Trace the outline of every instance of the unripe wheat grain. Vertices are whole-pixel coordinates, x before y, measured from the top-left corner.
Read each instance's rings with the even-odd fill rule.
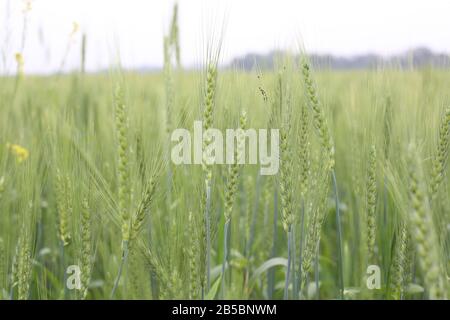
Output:
[[[445,299],[446,296],[444,275],[440,258],[440,246],[433,221],[421,166],[419,160],[419,155],[414,145],[410,145],[408,158],[409,180],[409,190],[410,204],[409,217],[412,235],[415,241],[419,264],[424,275],[424,283],[431,299]]]
[[[366,193],[366,208],[367,230],[367,244],[368,264],[375,263],[376,235],[376,211],[377,189],[377,180],[376,173],[377,169],[376,158],[377,160],[376,149],[374,145],[373,145],[370,150],[368,168],[367,172]]]

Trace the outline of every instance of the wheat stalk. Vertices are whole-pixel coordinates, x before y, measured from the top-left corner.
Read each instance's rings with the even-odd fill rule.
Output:
[[[150,180],[146,185],[144,189],[141,201],[138,206],[137,210],[133,217],[132,221],[131,232],[130,240],[135,240],[138,236],[141,231],[146,220],[147,214],[151,205],[155,198],[156,189],[158,178],[157,173],[154,173]]]
[[[411,144],[408,150],[409,189],[410,206],[409,217],[412,235],[415,241],[419,264],[424,275],[424,283],[431,299],[445,299],[446,295],[444,275],[440,258],[440,246],[433,220],[423,173],[418,152],[415,146]]]
[[[198,273],[198,262],[200,257],[200,253],[198,239],[195,235],[196,235],[197,230],[193,214],[189,212],[188,218],[190,238],[189,236],[189,240],[190,240],[188,252],[189,266],[189,299],[197,299],[199,291],[198,281],[200,276]]]
[[[123,268],[126,263],[128,257],[131,223],[131,216],[129,212],[130,195],[129,174],[129,169],[128,165],[129,161],[128,150],[128,129],[126,108],[122,89],[117,87],[115,95],[115,102],[116,128],[118,144],[118,173],[117,171],[119,186],[119,210],[121,217],[122,243],[122,256],[117,276],[111,294],[111,298],[114,296],[120,280]]]
[[[431,180],[430,195],[432,201],[437,197],[438,189],[440,185],[444,179],[445,173],[445,169],[447,161],[449,151],[450,141],[450,107],[447,107],[446,111],[442,118],[441,123],[439,128],[439,132],[437,148],[433,161],[432,175]]]
[[[6,257],[7,259],[5,244],[3,238],[0,237],[0,292],[2,292],[5,288],[7,280],[7,271],[8,273],[6,262]],[[0,296],[4,294],[0,293],[0,295]]]
[[[343,298],[344,286],[343,257],[342,259],[342,229],[340,211],[340,206],[338,192],[337,181],[335,169],[335,147],[328,126],[324,111],[319,101],[315,83],[314,82],[311,73],[311,68],[306,56],[303,55],[301,63],[302,72],[308,104],[313,114],[313,124],[320,141],[325,156],[326,166],[326,170],[330,172],[333,184],[335,199],[336,221],[337,235],[338,241],[337,239],[339,277],[340,297]]]
[[[407,264],[408,260],[407,256],[408,244],[408,233],[406,225],[404,222],[401,222],[397,235],[398,235],[395,247],[394,265],[393,276],[392,274],[394,288],[392,294],[395,300],[402,299],[404,295],[406,281],[407,279],[408,268]]]
[[[239,171],[241,166],[238,158],[245,154],[245,138],[243,135],[243,130],[245,130],[247,123],[247,116],[245,111],[242,111],[240,118],[239,133],[237,137],[237,146],[234,151],[234,163],[229,166],[228,179],[226,188],[224,210],[225,223],[224,226],[224,255],[222,265],[222,297],[225,298],[225,278],[226,266],[228,262],[229,229],[231,222],[233,207],[237,190]]]
[[[305,56],[302,61],[302,71],[308,103],[313,113],[313,124],[319,137],[321,144],[322,148],[324,149],[327,161],[327,167],[330,171],[334,169],[335,164],[334,153],[334,146],[328,126],[324,111],[320,104],[317,93],[315,84],[312,78],[309,64]]]
[[[375,263],[376,239],[376,211],[377,189],[377,177],[376,173],[377,169],[377,164],[376,162],[377,158],[376,147],[372,144],[369,155],[369,160],[367,172],[366,193],[366,210],[367,232],[367,244],[368,264]]]
[[[180,59],[180,51],[179,36],[178,15],[178,5],[179,4],[175,3],[173,8],[173,12],[170,30],[170,42],[174,49],[176,62],[179,68],[181,64]]]
[[[68,176],[64,177],[61,174],[59,168],[56,173],[56,198],[58,213],[59,220],[58,221],[59,233],[59,237],[63,246],[68,246],[71,242],[71,235],[70,231],[69,220],[73,213],[71,201],[70,179]]]
[[[211,142],[212,138],[207,132],[212,126],[214,110],[216,89],[217,67],[214,63],[209,63],[207,67],[206,78],[206,89],[204,101],[203,120],[203,131],[205,135],[203,145],[203,158],[202,165],[205,177],[204,182],[205,182],[204,207],[205,209],[204,216],[205,239],[206,243],[205,252],[203,252],[205,268],[205,283],[202,289],[209,289],[210,283],[210,262],[211,238],[210,217],[212,190],[212,168],[208,161],[206,152],[205,152],[207,144]]]
[[[321,235],[321,231],[325,216],[325,199],[321,197],[320,198],[317,202],[318,202],[314,208],[311,207],[307,208],[310,213],[308,224],[306,229],[307,231],[305,241],[305,246],[304,251],[302,255],[301,268],[300,284],[300,289],[304,287],[307,282],[308,275],[311,270],[312,263],[313,259],[316,255],[317,251],[319,247]],[[324,184],[322,192],[329,190],[328,184]],[[319,183],[322,178],[315,182]]]
[[[88,199],[84,198],[82,202],[81,219],[81,272],[81,286],[82,284],[81,295],[82,299],[85,299],[87,295],[90,281],[92,264],[91,251],[91,237],[91,214]]]
[[[21,234],[19,238],[19,249],[17,277],[18,277],[18,300],[24,300],[28,299],[29,291],[30,280],[32,268],[32,260],[31,253],[29,232],[24,224]]]

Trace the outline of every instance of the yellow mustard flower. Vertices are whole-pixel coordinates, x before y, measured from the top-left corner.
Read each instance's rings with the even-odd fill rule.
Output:
[[[20,145],[7,143],[7,147],[14,156],[15,156],[18,163],[21,163],[26,160],[29,156],[29,151],[25,148],[21,146]]]
[[[71,35],[72,36],[76,34],[79,30],[79,24],[75,21],[74,20],[73,25]]]
[[[24,61],[23,57],[21,53],[16,53],[15,56],[16,61],[17,65],[17,70],[19,75],[22,75],[24,71]]]
[[[30,0],[25,0],[24,3],[23,13],[26,14],[32,10],[32,1]]]

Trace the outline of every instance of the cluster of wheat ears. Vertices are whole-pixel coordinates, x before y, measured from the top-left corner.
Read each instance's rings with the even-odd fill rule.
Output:
[[[375,70],[347,72],[314,71],[306,54],[279,56],[275,72],[221,70],[218,66],[220,50],[209,45],[204,73],[183,70],[180,57],[178,9],[175,5],[169,30],[164,39],[164,67],[162,73],[145,75],[119,71],[95,75],[85,74],[85,61],[89,56],[85,34],[82,38],[80,72],[44,77],[25,76],[23,72],[24,57],[20,56],[16,78],[0,78],[0,248],[0,299],[386,299],[447,299],[450,292],[449,271],[450,182],[447,163],[450,140],[450,102],[446,96],[450,78],[446,70],[402,70],[392,67]],[[264,128],[280,130],[280,167],[277,176],[261,176],[257,165],[174,165],[171,161],[171,132],[178,127],[190,128],[195,119],[203,121],[203,128]],[[248,147],[245,137],[237,136],[235,157]]]

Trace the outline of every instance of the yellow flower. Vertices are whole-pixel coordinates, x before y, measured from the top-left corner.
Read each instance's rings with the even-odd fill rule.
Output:
[[[15,54],[15,58],[17,63],[20,64],[24,64],[24,62],[22,54],[18,52],[18,53]]]
[[[16,52],[15,57],[17,64],[17,66],[18,74],[21,75],[23,74],[24,66],[24,61],[23,57],[21,53],[17,53]]]
[[[15,156],[18,163],[21,163],[26,160],[29,156],[29,151],[25,148],[21,146],[20,145],[7,143],[6,145],[7,147],[14,156]]]
[[[75,35],[78,31],[79,29],[79,25],[75,20],[73,23],[72,33],[71,31],[71,36]]]
[[[31,0],[28,0],[24,1],[24,4],[23,13],[26,14],[32,10],[32,2]]]

